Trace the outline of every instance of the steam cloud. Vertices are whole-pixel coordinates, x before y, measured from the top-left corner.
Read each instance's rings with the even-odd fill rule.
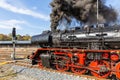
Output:
[[[52,8],[52,12],[50,16],[51,18],[51,30],[54,31],[58,28],[57,27],[62,20],[66,20],[68,23],[72,23],[71,22],[74,17],[76,20],[81,22],[85,24],[96,24],[97,22],[97,0],[53,0],[50,4]],[[111,7],[106,6],[105,4],[105,0],[99,0],[99,17],[98,22],[101,23],[108,23],[116,21],[117,17],[117,14],[115,10]]]

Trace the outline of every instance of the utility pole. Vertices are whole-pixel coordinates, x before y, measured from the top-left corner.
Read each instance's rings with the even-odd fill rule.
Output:
[[[12,31],[12,37],[13,49],[13,53],[11,53],[11,59],[15,60],[15,55],[16,51],[15,47],[16,49],[16,28],[13,28]]]
[[[97,0],[97,27],[99,23],[99,1]]]
[[[104,27],[104,24],[100,24],[99,19],[99,0],[97,0],[97,26],[99,30],[100,36],[99,34],[100,40],[99,39],[100,43],[100,49],[103,49],[105,47],[104,42],[104,37],[105,33],[104,35],[102,28]]]

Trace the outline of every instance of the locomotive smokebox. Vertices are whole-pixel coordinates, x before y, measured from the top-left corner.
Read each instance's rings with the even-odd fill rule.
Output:
[[[48,43],[46,44],[51,43],[52,43],[51,32],[49,31],[44,31],[42,34],[38,35],[32,36],[31,41],[33,43],[45,44]]]

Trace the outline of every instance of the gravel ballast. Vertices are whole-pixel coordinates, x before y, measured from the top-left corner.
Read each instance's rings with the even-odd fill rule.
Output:
[[[57,70],[50,70],[42,69],[27,67],[17,65],[13,64],[9,64],[2,66],[0,69],[0,80],[97,80],[99,79],[94,79],[86,77],[69,74],[64,73],[56,71]],[[101,80],[100,78],[99,80]]]
[[[88,79],[84,77],[77,76],[69,75],[63,73],[57,72],[52,72],[44,70],[33,68],[28,68],[21,66],[14,65],[13,67],[12,65],[12,70],[13,68],[15,72],[18,73],[16,77],[14,77],[14,80],[96,80],[94,79]]]

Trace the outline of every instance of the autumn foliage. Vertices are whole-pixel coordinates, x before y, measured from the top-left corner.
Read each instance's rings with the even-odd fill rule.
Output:
[[[16,34],[17,40],[25,41],[28,40],[32,39],[31,38],[31,36],[27,34],[26,35],[22,35],[18,34],[17,36]],[[4,35],[6,34],[0,34],[0,41],[8,41],[12,40],[12,34]]]

